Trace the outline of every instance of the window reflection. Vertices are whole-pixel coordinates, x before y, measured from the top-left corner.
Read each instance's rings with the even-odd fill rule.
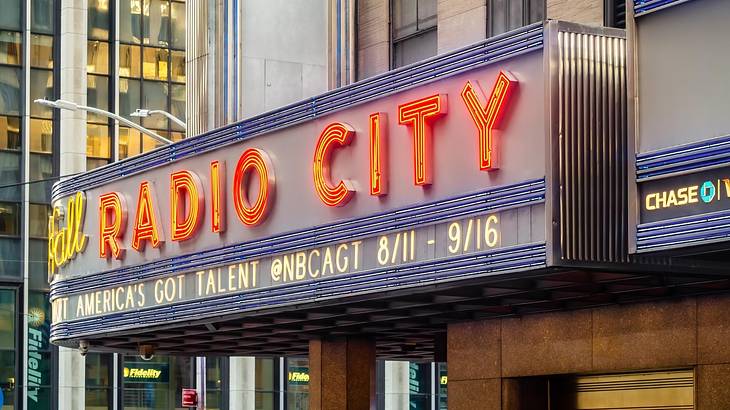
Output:
[[[110,401],[111,397],[110,393],[112,380],[111,375],[113,358],[113,354],[107,354],[91,353],[87,355],[85,362],[86,371],[85,376],[86,395],[85,402],[87,410],[106,410],[110,408]]]
[[[13,201],[20,201],[20,185],[13,185],[21,182],[21,169],[20,171],[21,158],[20,153],[16,151],[0,151],[0,179],[3,185],[9,185],[4,188],[0,188],[0,200]]]
[[[126,356],[124,360],[123,380],[124,386],[123,409],[128,410],[158,410],[176,408],[182,400],[181,393],[182,388],[192,386],[194,382],[192,378],[192,360],[188,357],[173,357],[157,356],[149,361],[141,361],[138,356]],[[133,369],[141,370],[148,369],[158,370],[157,377],[134,377]]]
[[[186,25],[186,12],[184,3],[173,3],[171,5],[171,11],[172,19],[171,17],[172,31],[171,48],[185,49],[186,33],[185,29]]]
[[[174,82],[185,83],[186,79],[185,77],[186,73],[185,58],[185,52],[179,51],[171,51],[171,80]]]
[[[109,39],[110,15],[109,10],[110,0],[88,0],[88,34],[89,38],[105,40]]]
[[[43,204],[35,204],[31,203],[29,206],[29,217],[30,221],[29,230],[29,236],[37,238],[47,238],[48,234],[48,218],[51,206]]]
[[[87,72],[97,74],[109,74],[109,45],[107,42],[97,41],[89,41],[87,44]]]
[[[36,34],[31,34],[31,47],[30,62],[32,67],[51,69],[53,68],[53,37],[51,36]]]
[[[19,208],[19,204],[16,203],[0,202],[0,235],[19,236],[19,219],[20,215]],[[12,255],[17,258],[18,254]]]
[[[52,34],[54,26],[53,6],[54,0],[31,0],[31,29],[33,32],[40,33]]]
[[[171,109],[170,113],[177,118],[184,119],[186,114],[186,103],[185,86],[181,85],[174,85],[174,84],[170,86],[171,102]],[[182,128],[173,122],[171,122],[171,126],[175,129],[180,129]]]
[[[36,99],[42,99],[53,100],[53,73],[51,70],[31,69],[30,76],[30,101],[34,101]],[[32,116],[52,119],[52,108],[39,104],[30,104],[30,111]]]
[[[123,77],[130,77],[139,78],[141,71],[141,47],[121,44],[119,51],[119,74]]]
[[[0,13],[0,28],[5,29],[20,31],[22,27],[21,22],[22,24],[21,12],[24,1],[20,0],[6,0],[2,2],[2,13]]]
[[[119,127],[119,158],[122,159],[131,157],[141,153],[141,133],[134,129],[123,127]]]
[[[130,117],[130,114],[141,107],[141,81],[123,78],[119,78],[119,91],[120,115],[121,115],[135,122],[139,123],[139,117]]]
[[[104,110],[108,110],[109,98],[109,77],[98,75],[87,75],[87,105]],[[106,117],[92,113],[87,113],[87,121],[107,123],[108,119]]]
[[[50,203],[51,197],[51,190],[53,182],[53,163],[52,156],[47,154],[41,154],[31,153],[29,157],[29,171],[30,179],[34,181],[45,181],[30,184],[30,201],[37,202]]]
[[[22,63],[21,52],[21,33],[16,32],[0,31],[0,64],[19,65]]]
[[[20,86],[21,82],[21,68],[4,67],[0,67],[0,114],[20,116],[21,98]]]
[[[169,46],[170,16],[170,5],[168,0],[143,0],[143,12],[144,16],[143,25],[144,38],[143,43],[155,46],[160,46],[165,47]]]
[[[142,107],[152,110],[155,109],[167,111],[168,83],[145,81],[143,84],[143,90]],[[148,128],[157,129],[168,129],[168,121],[166,117],[159,115],[154,115],[144,118],[143,119],[143,126]]]
[[[168,65],[169,51],[165,49],[151,48],[144,48],[143,55],[144,55],[143,68],[143,76],[146,79],[161,80],[168,80]]]
[[[20,118],[16,117],[0,116],[0,150],[21,150],[20,129]]]
[[[30,151],[36,153],[52,153],[52,132],[53,128],[52,121],[48,120],[34,119],[30,119]]]
[[[0,237],[0,276],[4,276],[19,277],[21,269],[20,258],[17,256],[21,254],[20,238],[16,238]],[[0,203],[0,220],[2,217],[2,211],[3,205]],[[0,383],[3,383],[7,380],[0,375]],[[0,385],[4,390],[6,385]],[[8,397],[6,389],[6,403]],[[4,359],[0,359],[0,363],[2,363]]]
[[[87,170],[93,169],[109,163],[111,157],[110,144],[109,127],[105,125],[87,123]]]
[[[129,43],[140,44],[142,35],[142,0],[119,0],[120,18],[120,41]]]

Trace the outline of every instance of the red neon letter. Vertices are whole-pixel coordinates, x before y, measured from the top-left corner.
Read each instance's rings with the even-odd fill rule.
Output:
[[[338,146],[346,146],[350,144],[355,133],[354,129],[350,126],[346,124],[337,122],[329,125],[324,129],[320,136],[316,146],[314,158],[313,172],[315,189],[321,200],[328,206],[343,206],[349,201],[354,193],[354,188],[352,184],[349,180],[342,180],[334,187],[331,181],[330,164],[332,150]]]
[[[182,170],[171,174],[170,178],[170,193],[171,235],[171,240],[176,241],[182,241],[191,238],[198,229],[200,220],[203,216],[204,204],[204,199],[202,193],[202,185],[197,175],[186,170]]]
[[[139,196],[138,197],[135,221],[133,229],[132,247],[138,251],[144,251],[145,241],[149,240],[153,247],[157,247],[164,241],[160,236],[160,232],[161,228],[158,223],[159,217],[159,213],[153,202],[154,193],[152,187],[148,181],[145,181],[140,184]]]
[[[238,216],[242,223],[248,226],[256,226],[263,222],[269,211],[270,205],[273,200],[275,189],[275,179],[271,162],[267,153],[259,149],[249,148],[241,156],[236,167],[234,175],[233,186],[234,207]],[[256,201],[252,206],[249,200],[247,191],[249,185],[251,172],[256,172],[259,182],[258,193]]]
[[[447,96],[442,94],[438,94],[400,105],[399,108],[399,123],[408,126],[413,129],[414,177],[414,183],[417,185],[427,185],[432,183],[432,168],[431,164],[432,154],[432,146],[431,123],[436,119],[447,112]]]
[[[220,233],[225,231],[225,202],[221,199],[225,197],[225,162],[221,163],[218,161],[212,161],[210,165],[211,191],[211,226],[212,232]]]
[[[387,166],[387,143],[384,124],[387,118],[385,113],[375,113],[370,115],[369,127],[370,129],[370,194],[378,196],[387,194],[388,189]]]
[[[124,232],[123,228],[126,227],[126,219],[127,215],[126,208],[126,204],[123,196],[116,192],[110,192],[99,196],[99,254],[101,258],[108,258],[112,256],[117,259],[123,258],[124,253],[124,249],[120,240],[123,236]]]
[[[483,94],[478,86],[473,86],[468,80],[461,93],[462,98],[479,132],[479,158],[480,170],[487,170],[498,169],[498,158],[496,148],[496,142],[494,138],[495,130],[499,127],[511,93],[517,84],[517,80],[509,73],[500,72],[497,78],[486,106],[482,107],[480,102],[482,98],[478,95]]]

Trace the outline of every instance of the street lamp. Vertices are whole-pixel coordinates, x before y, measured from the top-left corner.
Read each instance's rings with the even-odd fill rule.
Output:
[[[150,136],[161,143],[168,145],[172,143],[172,141],[121,116],[107,111],[92,107],[81,105],[65,100],[59,99],[55,101],[51,101],[43,99],[36,99],[34,102],[44,106],[72,111],[81,110],[101,115],[116,120],[125,125],[135,129],[142,133]]]
[[[143,118],[148,117],[151,115],[158,114],[162,115],[168,118],[184,130],[186,130],[186,125],[183,121],[169,113],[165,111],[161,110],[154,110],[142,109],[138,108],[134,112],[130,114],[130,116]]]

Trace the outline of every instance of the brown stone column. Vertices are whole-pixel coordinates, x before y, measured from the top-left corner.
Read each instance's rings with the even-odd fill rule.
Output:
[[[310,410],[369,410],[375,408],[375,341],[368,339],[351,337],[331,340],[311,340],[309,346],[309,365],[310,369],[309,394]]]

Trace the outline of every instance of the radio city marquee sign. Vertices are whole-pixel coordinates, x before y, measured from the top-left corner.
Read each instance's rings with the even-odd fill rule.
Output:
[[[641,216],[641,221],[645,223],[730,209],[730,168],[726,167],[692,174],[644,182],[640,184],[640,194],[642,199]]]
[[[138,280],[127,279],[116,286],[108,281],[96,287],[92,278],[82,290],[53,294],[53,322],[81,319],[304,282],[395,269],[420,262],[474,255],[513,245],[545,241],[544,205],[537,203],[518,216],[517,210],[468,211],[443,220],[423,222],[417,226],[374,233],[365,232],[329,242],[316,239],[287,251],[267,252],[264,244],[258,256],[217,263],[213,257],[202,266],[151,274],[149,266],[167,261],[174,267],[177,257],[208,253],[274,237],[283,240],[295,233],[354,220],[377,220],[379,214],[431,203],[446,208],[459,205],[452,198],[545,178],[544,74],[540,52],[518,57],[500,67],[481,68],[361,104],[301,124],[290,126],[187,158],[168,162],[132,176],[123,176],[67,197],[54,198],[54,211],[49,223],[49,270],[56,285],[72,279],[131,268],[146,273]]]

